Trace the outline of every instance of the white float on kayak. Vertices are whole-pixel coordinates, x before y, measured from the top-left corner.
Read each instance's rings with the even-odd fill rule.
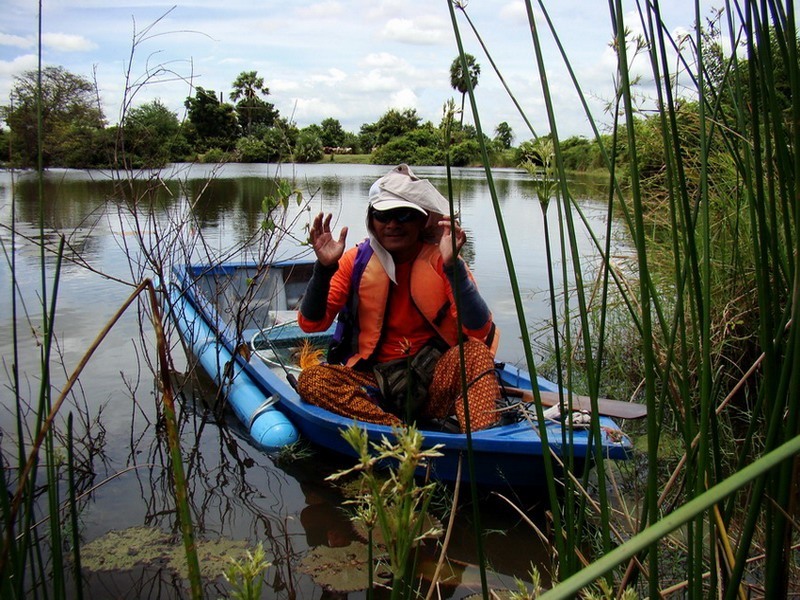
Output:
[[[172,317],[182,338],[190,348],[202,367],[224,392],[229,405],[233,409],[241,423],[249,427],[250,438],[259,447],[267,451],[274,451],[299,440],[298,430],[287,417],[274,406],[277,399],[261,388],[250,378],[240,362],[243,356],[234,361],[232,355],[192,305],[176,288],[171,286],[170,294],[173,311]]]

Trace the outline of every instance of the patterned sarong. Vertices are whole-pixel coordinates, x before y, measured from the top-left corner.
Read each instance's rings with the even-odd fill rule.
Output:
[[[380,408],[380,393],[375,379],[371,372],[364,372],[340,365],[321,364],[305,368],[298,379],[298,391],[304,400],[336,413],[362,421],[386,425],[396,425],[401,423],[400,418]],[[494,358],[486,345],[476,340],[468,340],[464,345],[466,379],[468,383],[468,396],[471,429],[476,432],[497,422],[496,403],[501,394],[494,371]],[[439,360],[436,365],[427,403],[422,412],[422,417],[440,419],[455,414],[462,432],[466,429],[466,417],[462,394],[462,384],[459,347],[455,346],[447,351]]]

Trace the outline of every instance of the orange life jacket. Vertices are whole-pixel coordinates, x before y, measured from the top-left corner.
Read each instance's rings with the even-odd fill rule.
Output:
[[[410,293],[412,300],[420,312],[442,339],[451,347],[458,343],[458,330],[455,309],[448,293],[449,286],[441,269],[441,255],[437,246],[425,243],[412,265]],[[373,354],[381,338],[391,282],[377,256],[373,254],[363,271],[358,286],[358,340],[356,353],[347,359],[347,366],[353,366],[360,360],[366,360]],[[500,338],[493,322],[490,318],[481,330],[464,330],[465,334],[486,343],[494,355]]]

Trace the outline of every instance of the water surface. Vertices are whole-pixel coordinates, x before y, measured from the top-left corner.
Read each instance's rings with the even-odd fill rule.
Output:
[[[14,396],[9,385],[15,361],[19,367],[23,401],[35,406],[40,379],[41,298],[51,301],[56,259],[52,251],[62,234],[67,240],[58,289],[55,325],[57,347],[52,376],[57,391],[98,334],[143,277],[157,277],[153,263],[167,265],[174,260],[246,259],[308,255],[305,227],[318,211],[333,212],[336,230],[349,225],[348,246],[364,239],[368,187],[389,168],[364,165],[313,165],[175,165],[160,173],[136,173],[132,183],[109,171],[49,171],[45,178],[41,211],[35,174],[0,172],[0,236],[7,259],[0,264],[0,346],[4,369],[0,400],[5,453],[15,437]],[[341,507],[341,496],[324,481],[324,475],[348,463],[317,452],[309,459],[284,463],[251,447],[230,415],[220,424],[200,400],[211,400],[208,389],[184,375],[188,364],[176,336],[171,337],[177,379],[186,383],[189,400],[181,414],[182,441],[198,537],[202,540],[230,539],[264,544],[274,564],[269,573],[269,596],[318,598],[323,589],[299,569],[303,559],[317,546],[341,547],[357,537]],[[156,385],[148,365],[155,360],[152,331],[141,327],[137,304],[119,320],[88,366],[61,416],[72,410],[86,434],[81,451],[85,461],[79,486],[86,490],[113,476],[82,501],[81,525],[86,544],[111,531],[146,525],[174,535],[177,531]],[[454,170],[454,199],[469,238],[464,254],[502,332],[498,359],[523,365],[524,355],[495,213],[482,169]],[[510,243],[516,274],[524,296],[526,323],[538,331],[550,315],[543,217],[531,177],[521,170],[494,171],[503,223]],[[531,564],[546,560],[533,532],[498,500],[487,500],[482,512],[488,561],[499,573],[492,583],[513,586],[512,576],[526,578]],[[168,567],[155,565],[130,571],[92,574],[88,581],[95,594],[119,597],[175,597],[180,585]],[[470,524],[470,508],[462,506],[448,554],[460,567],[448,593],[459,598],[479,589],[474,536]],[[275,248],[261,241],[264,197],[274,193],[274,178],[285,178],[304,195],[302,206],[291,202],[283,222],[291,228]],[[604,232],[604,206],[581,181],[572,188],[595,231]],[[18,278],[17,329],[19,355],[14,356],[10,263],[13,257]],[[446,194],[445,169],[430,167],[414,169]],[[40,218],[46,239],[46,293],[42,291],[40,248],[32,241],[39,236]],[[554,202],[547,213],[552,233],[557,236],[557,209]],[[578,243],[581,255],[593,254],[589,238],[583,233]],[[17,232],[13,250],[10,229],[12,211]],[[559,280],[562,264],[555,252],[554,267]],[[526,509],[540,500],[527,496]]]

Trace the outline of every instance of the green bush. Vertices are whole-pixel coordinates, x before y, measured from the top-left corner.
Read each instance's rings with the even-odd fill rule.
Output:
[[[377,149],[372,153],[372,163],[377,164],[397,164],[402,163],[436,165],[444,164],[444,156],[441,146],[439,131],[431,126],[423,126],[407,133],[396,137]]]
[[[600,150],[596,142],[583,137],[573,136],[561,142],[560,147],[565,169],[576,171],[584,171],[597,168],[600,162]]]
[[[318,162],[324,155],[322,143],[319,137],[313,131],[300,131],[294,153],[294,160],[299,163]]]
[[[261,138],[265,147],[265,162],[280,162],[288,160],[292,154],[292,137],[287,135],[287,131],[280,127],[273,127],[265,129]]]
[[[202,163],[216,163],[231,162],[232,156],[231,154],[217,147],[210,149],[206,152],[197,156],[198,161]]]
[[[372,154],[372,162],[376,164],[397,164],[402,163],[419,164],[416,158],[416,154],[419,148],[418,144],[407,136],[402,136],[393,139],[376,149]]]
[[[468,139],[452,147],[450,151],[451,163],[454,166],[466,166],[478,161],[480,157],[480,147],[476,139]]]
[[[6,163],[10,160],[9,147],[9,142],[10,136],[8,131],[0,127],[0,162]]]
[[[247,163],[270,162],[270,154],[269,149],[264,141],[253,136],[247,136],[239,139],[236,146],[236,151],[240,162]]]

